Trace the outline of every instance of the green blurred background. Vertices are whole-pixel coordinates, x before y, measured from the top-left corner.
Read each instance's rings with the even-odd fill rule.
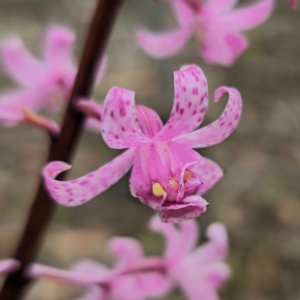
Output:
[[[269,21],[257,29],[246,34],[251,42],[250,47],[231,69],[207,65],[198,56],[198,43],[193,39],[178,56],[165,60],[157,61],[148,57],[137,48],[134,38],[134,28],[140,24],[153,29],[167,29],[176,23],[170,7],[166,4],[157,4],[149,0],[128,0],[122,10],[108,47],[109,65],[108,71],[100,86],[95,87],[94,97],[101,101],[112,86],[119,86],[136,91],[136,102],[156,109],[166,122],[173,103],[173,71],[179,69],[180,65],[194,63],[200,65],[208,78],[211,104],[205,119],[205,125],[219,116],[227,101],[216,104],[211,100],[214,90],[222,84],[237,87],[243,96],[244,108],[240,126],[223,144],[201,150],[202,154],[218,162],[224,170],[226,176],[205,197],[210,203],[208,211],[198,220],[203,230],[210,222],[221,221],[227,226],[230,238],[230,255],[228,260],[233,270],[233,277],[221,293],[222,300],[300,300],[300,86],[300,11],[293,12],[284,0],[278,1],[275,13]],[[114,261],[105,248],[107,240],[116,235],[137,237],[143,244],[147,254],[160,254],[163,248],[162,238],[147,231],[147,221],[154,212],[129,194],[128,175],[110,189],[82,207],[72,208],[59,207],[39,258],[40,262],[64,268],[81,257],[90,257],[110,264]],[[40,171],[46,157],[48,142],[46,134],[40,130],[23,124],[12,129],[0,128],[0,257],[7,257],[11,255],[25,221],[26,215],[36,189]],[[0,0],[0,38],[10,34],[19,35],[33,52],[39,54],[39,48],[45,27],[50,23],[59,23],[73,27],[78,34],[75,57],[79,57],[96,0]],[[70,178],[75,178],[95,169],[117,155],[117,151],[109,149],[98,134],[86,131],[76,154]],[[27,299],[38,300],[63,300],[70,299],[82,291],[73,286],[41,280],[30,292]],[[1,92],[13,85],[1,70],[0,77]],[[166,299],[185,299],[177,291]]]

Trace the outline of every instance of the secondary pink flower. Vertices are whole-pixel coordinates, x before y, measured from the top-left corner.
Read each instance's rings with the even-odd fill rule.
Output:
[[[164,266],[164,261],[157,258],[153,258],[147,259],[143,257],[143,251],[139,242],[132,238],[113,238],[110,243],[110,249],[117,258],[117,262],[113,269],[109,269],[105,266],[97,262],[90,260],[82,260],[72,266],[71,271],[65,271],[41,265],[34,265],[28,269],[28,275],[34,278],[45,277],[63,281],[86,287],[90,292],[79,300],[101,300],[111,299],[126,300],[141,300],[156,297],[160,297],[168,292],[171,286],[171,281],[163,274]]]
[[[170,57],[178,53],[185,45],[194,32],[200,43],[199,55],[208,63],[229,66],[245,51],[248,46],[248,42],[241,32],[255,27],[267,20],[273,10],[274,4],[274,0],[262,0],[253,4],[233,9],[238,0],[209,0],[205,2],[197,0],[168,0],[172,3],[179,27],[162,33],[154,33],[142,28],[138,29],[136,34],[138,45],[148,54],[156,58],[165,58]]]
[[[109,147],[116,149],[131,148],[94,172],[75,180],[62,182],[54,179],[59,173],[70,168],[68,164],[61,162],[53,162],[47,165],[43,171],[46,185],[52,196],[59,203],[68,206],[76,206],[86,202],[109,187],[117,181],[133,166],[130,182],[132,193],[147,205],[160,212],[161,219],[165,222],[177,222],[197,217],[206,210],[207,203],[201,196],[217,182],[222,176],[222,171],[218,165],[208,159],[204,158],[192,149],[210,146],[220,143],[230,135],[237,125],[241,116],[242,102],[239,92],[233,88],[221,87],[215,93],[215,101],[219,100],[224,93],[229,92],[229,101],[223,113],[219,119],[205,127],[195,130],[202,122],[208,107],[208,98],[207,81],[200,67],[193,65],[184,67],[179,71],[175,73],[175,98],[173,108],[168,122],[163,126],[162,122],[156,112],[143,106],[135,106],[134,93],[126,89],[114,88],[109,92],[103,106],[101,120],[101,130],[103,138]]]
[[[163,234],[166,241],[165,256],[167,263],[167,274],[183,291],[185,295],[184,299],[195,300],[215,300],[219,299],[217,292],[230,277],[230,267],[222,261],[227,257],[228,249],[228,240],[225,227],[219,223],[214,223],[209,226],[206,234],[209,241],[196,248],[195,248],[198,238],[198,227],[195,220],[191,220],[180,224],[178,229],[174,225],[162,223],[156,215],[150,223],[150,228]]]
[[[297,9],[297,1],[295,0],[287,0],[293,9]]]
[[[3,259],[5,260],[0,260],[0,275],[2,274],[6,274],[14,271],[18,269],[19,265],[19,262],[14,259]]]
[[[34,114],[43,109],[56,110],[62,101],[67,101],[77,72],[77,67],[73,60],[73,52],[75,37],[75,33],[69,28],[55,25],[49,27],[46,31],[45,38],[42,49],[42,59],[35,58],[25,47],[20,39],[16,37],[9,38],[2,42],[0,57],[6,72],[20,87],[4,94],[0,96],[0,122],[6,126],[13,126],[21,122],[30,121],[36,122],[40,126],[48,127],[54,131],[58,130],[57,125],[46,119],[40,117]],[[104,59],[98,71],[98,81],[104,72],[106,67],[106,59]]]

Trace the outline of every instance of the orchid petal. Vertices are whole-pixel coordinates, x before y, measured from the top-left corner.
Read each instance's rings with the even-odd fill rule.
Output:
[[[236,127],[240,119],[242,107],[242,100],[240,94],[236,89],[227,87],[222,87],[215,91],[215,101],[218,101],[225,92],[229,92],[229,99],[226,107],[220,118],[212,123],[206,126],[195,131],[182,136],[177,137],[173,140],[184,145],[194,148],[198,148],[210,146],[217,144],[221,142],[227,138],[233,131]]]
[[[212,263],[223,260],[227,257],[228,251],[228,238],[226,229],[223,224],[219,223],[212,223],[208,228],[206,234],[209,239],[209,241],[203,245],[194,250],[189,256],[190,263],[193,265],[202,266],[204,269],[204,266],[208,266]]]
[[[112,297],[113,299],[126,300],[142,300],[149,299],[149,297],[159,297],[164,295],[170,290],[171,284],[170,280],[166,276],[160,272],[156,271],[149,272],[141,272],[134,274],[130,274],[116,277],[111,283]]]
[[[180,280],[179,283],[186,297],[186,299],[191,300],[197,300],[201,299],[210,300],[220,300],[216,290],[213,288],[209,286],[205,286],[201,284],[200,284],[198,279],[196,280],[193,278],[189,278],[188,276],[188,278]]]
[[[203,119],[208,107],[208,96],[207,81],[205,75],[199,67],[195,65],[181,67],[180,71],[174,73],[175,97],[173,108],[169,120],[160,132],[158,133],[157,138],[161,139],[164,138],[171,138],[193,130],[199,126],[203,120]]]
[[[164,255],[166,258],[173,259],[177,258],[177,251],[181,246],[181,236],[179,232],[175,227],[173,224],[169,224],[163,223],[157,214],[155,214],[151,219],[149,223],[149,227],[152,231],[159,232],[164,235],[166,245],[165,249],[165,253]]]
[[[88,118],[87,122],[86,123],[86,127],[90,130],[101,134],[101,121],[98,120],[93,118]]]
[[[212,11],[216,13],[222,13],[226,12],[230,10],[236,5],[238,1],[236,0],[209,0],[204,4],[204,8],[210,11]]]
[[[106,283],[114,276],[116,272],[113,270],[109,269],[104,265],[100,263],[90,259],[83,259],[71,265],[71,271],[75,272],[78,274],[86,275],[89,279],[89,283]]]
[[[0,274],[5,274],[10,273],[18,269],[20,264],[17,260],[13,259],[3,259],[5,260],[0,260]]]
[[[223,176],[223,172],[221,168],[214,162],[213,161],[206,158],[205,159],[205,163],[203,166],[196,168],[194,167],[193,171],[197,173],[203,181],[203,185],[201,185],[198,194],[201,195],[205,194],[208,190],[212,188]]]
[[[141,105],[137,105],[136,108],[137,115],[139,123],[140,126],[142,131],[147,137],[152,138],[162,129],[163,125],[163,124],[158,114],[153,110],[147,107]]]
[[[143,257],[143,250],[140,243],[136,240],[134,238],[120,237],[116,237],[112,239],[111,239],[109,243],[109,248],[112,253],[117,257],[118,261],[118,266],[129,264]]]
[[[161,221],[165,223],[173,223],[180,222],[196,218],[201,214],[206,211],[206,207],[208,203],[201,197],[196,195],[187,197],[179,204],[170,203],[169,205],[165,205],[161,207],[161,210],[159,214]]]
[[[54,68],[62,68],[64,65],[68,68],[74,64],[71,60],[74,44],[76,37],[74,31],[69,28],[62,26],[53,25],[48,28],[46,32],[46,37],[43,52],[46,63],[49,67]]]
[[[154,33],[143,28],[139,28],[136,32],[136,37],[138,45],[149,55],[153,57],[158,59],[162,59],[170,57],[178,53],[184,46],[187,42],[191,35],[192,31],[190,27],[184,28],[178,28],[161,33]]]
[[[192,23],[193,22],[195,17],[195,13],[191,7],[185,3],[183,2],[174,2],[172,4],[174,11],[176,17],[179,24],[183,27],[189,27]]]
[[[88,286],[94,283],[98,283],[96,277],[95,279],[94,274],[86,273],[81,273],[73,271],[68,271],[55,268],[38,264],[32,264],[27,270],[27,275],[31,278],[48,278],[79,285]]]
[[[220,24],[223,24],[224,28],[229,31],[238,32],[251,29],[259,25],[268,19],[273,11],[275,5],[274,0],[259,0],[255,4],[247,5],[241,8],[236,9],[220,17]]]
[[[23,112],[23,108],[29,109],[32,111],[36,111],[40,109],[42,104],[39,100],[39,95],[33,90],[20,90],[6,93],[1,95],[0,100],[0,122],[7,126],[13,126],[25,120],[24,114]]]
[[[195,247],[197,243],[199,235],[198,225],[196,221],[194,220],[188,220],[188,221],[180,223],[181,246],[181,252],[183,256],[185,255]]]
[[[107,189],[116,182],[131,168],[135,152],[135,149],[130,149],[125,152],[105,165],[87,175],[75,180],[67,181],[59,181],[54,179],[58,174],[69,169],[72,166],[60,161],[49,163],[44,169],[43,174],[45,181],[45,183],[53,199],[59,203],[66,206],[78,206],[88,201],[100,193]]]
[[[226,264],[222,262],[217,262],[212,264],[208,267],[203,268],[203,280],[205,280],[207,284],[217,289],[221,288],[225,282],[229,279],[231,275],[231,271],[230,267]]]
[[[209,63],[214,64],[221,65],[226,67],[230,67],[241,54],[247,49],[248,45],[246,38],[241,35],[237,33],[225,31],[223,30],[208,30],[205,36],[204,43],[201,47],[200,50],[202,58]]]
[[[31,55],[25,47],[20,39],[16,37],[12,37],[3,41],[1,47],[1,59],[6,71],[15,81],[23,86],[31,86],[36,84],[40,79],[40,77],[44,70],[43,71],[44,66],[41,62]]]
[[[101,131],[104,139],[108,146],[115,149],[119,149],[139,146],[150,141],[150,139],[143,134],[137,121],[134,97],[134,92],[128,90],[115,87],[110,90],[103,104],[103,112],[101,120]]]
[[[87,99],[81,99],[77,101],[76,105],[78,109],[86,115],[92,118],[96,118],[99,122],[101,119],[102,108],[100,104],[99,104],[94,101],[90,101]],[[100,131],[100,128],[99,129]]]

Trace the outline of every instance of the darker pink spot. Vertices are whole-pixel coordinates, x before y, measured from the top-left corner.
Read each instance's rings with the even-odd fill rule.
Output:
[[[183,115],[184,111],[184,109],[182,107],[180,110],[180,115]]]
[[[111,111],[110,115],[112,119],[113,117],[114,119],[114,111]]]
[[[198,95],[199,91],[198,88],[193,88],[192,92],[194,95]]]
[[[81,186],[86,185],[88,184],[88,180],[85,180],[81,182],[80,183]]]
[[[176,109],[177,114],[180,108],[179,103],[177,101],[176,108]]]
[[[206,107],[204,107],[199,111],[202,113],[204,113],[206,111]]]
[[[122,125],[121,129],[124,133],[126,131],[124,127]]]
[[[223,122],[219,125],[221,126],[224,126],[225,122]]]
[[[190,101],[188,104],[188,108],[190,108],[192,104]]]
[[[123,106],[121,107],[120,108],[120,116],[123,117],[126,115],[126,112]]]

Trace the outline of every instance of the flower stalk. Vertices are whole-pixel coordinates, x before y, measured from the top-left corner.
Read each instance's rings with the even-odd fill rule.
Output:
[[[98,62],[102,57],[113,26],[115,22],[119,10],[124,0],[99,0],[94,15],[89,31],[78,72],[75,81],[64,117],[59,135],[52,142],[50,146],[47,162],[55,160],[60,160],[66,162],[70,162],[73,153],[79,140],[84,125],[85,115],[76,109],[76,102],[78,98],[88,98],[91,92]],[[30,210],[25,228],[17,247],[14,258],[20,262],[20,268],[6,278],[0,296],[0,300],[18,300],[23,298],[27,287],[31,281],[25,276],[25,271],[29,264],[33,262],[38,254],[43,238],[57,206],[50,198],[42,180],[41,180],[34,200]],[[65,173],[59,176],[59,180],[63,180],[67,173]]]

